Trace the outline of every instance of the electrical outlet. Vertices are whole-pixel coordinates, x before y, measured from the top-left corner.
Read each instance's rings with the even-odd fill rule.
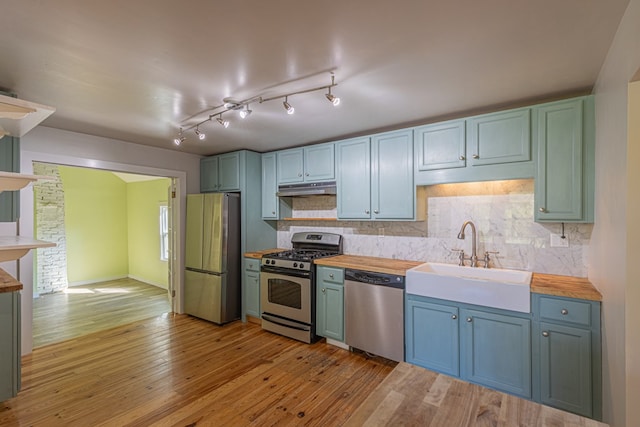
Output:
[[[566,235],[564,239],[558,234],[553,234],[553,232],[550,236],[550,246],[553,247],[569,247],[569,240],[567,236]]]

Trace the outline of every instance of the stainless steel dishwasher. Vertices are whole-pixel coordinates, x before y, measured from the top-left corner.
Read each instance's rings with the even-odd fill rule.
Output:
[[[404,361],[404,298],[405,280],[404,276],[345,269],[345,343],[351,347],[396,361]]]

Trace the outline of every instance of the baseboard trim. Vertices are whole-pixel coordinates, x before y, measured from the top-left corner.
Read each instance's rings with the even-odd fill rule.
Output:
[[[83,286],[92,284],[97,283],[110,281],[129,278],[126,274],[121,276],[116,276],[103,278],[99,278],[82,281],[72,282],[68,282],[68,287],[72,287]]]
[[[144,278],[139,277],[134,275],[129,275],[126,277],[154,286],[166,290],[168,285],[157,282],[150,281]]]

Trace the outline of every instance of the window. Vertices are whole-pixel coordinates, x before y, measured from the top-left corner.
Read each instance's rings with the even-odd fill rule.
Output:
[[[160,259],[163,261],[168,261],[169,257],[169,234],[168,211],[168,205],[160,205],[159,218],[160,240]]]

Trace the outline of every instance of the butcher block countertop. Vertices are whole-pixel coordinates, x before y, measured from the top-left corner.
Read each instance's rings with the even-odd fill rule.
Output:
[[[287,249],[272,248],[271,249],[267,249],[258,251],[250,252],[246,252],[244,253],[244,257],[250,258],[261,259],[263,256],[271,253],[284,251]]]
[[[543,294],[596,301],[602,301],[602,296],[598,290],[585,278],[578,278],[576,277],[534,273],[532,279],[530,288],[533,293]],[[315,264],[335,267],[356,269],[368,271],[401,275],[406,275],[407,270],[423,263],[423,262],[350,255],[340,255],[338,256],[319,259],[314,261]]]
[[[416,366],[400,362],[394,369],[356,410],[344,425],[349,426],[360,426],[364,425],[387,426],[404,425],[469,427],[482,426],[523,426],[558,427],[565,426],[606,427],[606,424],[520,398],[466,382]]]
[[[542,294],[596,301],[602,301],[602,294],[585,278],[537,273],[533,273],[530,289],[532,293]],[[424,262],[353,255],[339,255],[315,260],[314,264],[334,267],[355,269],[367,271],[400,275],[406,275],[406,271],[423,263]],[[259,259],[266,254],[286,250],[284,249],[272,248],[265,250],[245,253],[244,256]]]
[[[0,293],[20,291],[24,286],[18,281],[1,268],[0,271]]]

